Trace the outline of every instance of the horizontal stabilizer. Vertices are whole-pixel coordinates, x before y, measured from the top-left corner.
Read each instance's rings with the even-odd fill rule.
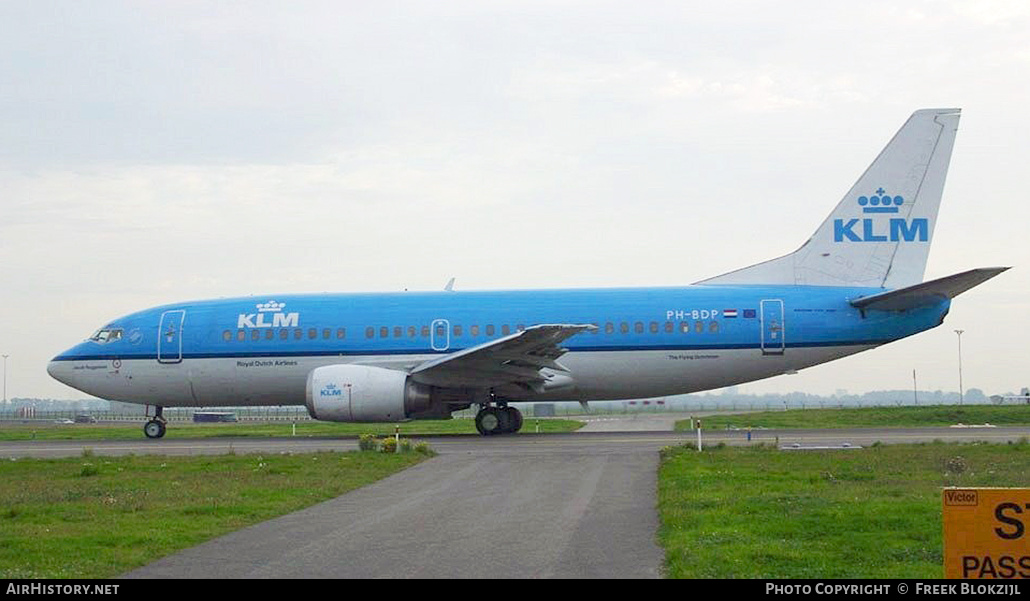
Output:
[[[890,311],[902,311],[935,304],[946,298],[950,299],[984,282],[1009,269],[1009,267],[977,268],[976,269],[899,289],[858,298],[850,301],[850,304],[860,309],[866,309]]]

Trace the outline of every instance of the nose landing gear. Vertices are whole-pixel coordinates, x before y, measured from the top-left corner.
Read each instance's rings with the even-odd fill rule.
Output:
[[[166,432],[166,422],[163,417],[163,407],[157,406],[155,417],[153,418],[144,425],[143,431],[147,438],[154,439],[162,438]]]
[[[518,432],[523,424],[522,414],[515,408],[506,406],[500,407],[485,406],[478,412],[475,419],[477,430],[483,435],[508,434]]]

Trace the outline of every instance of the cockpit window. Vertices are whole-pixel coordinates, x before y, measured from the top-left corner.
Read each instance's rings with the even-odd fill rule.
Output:
[[[116,341],[121,339],[123,333],[123,329],[105,328],[97,331],[94,335],[89,338],[89,340],[100,344],[104,344]]]

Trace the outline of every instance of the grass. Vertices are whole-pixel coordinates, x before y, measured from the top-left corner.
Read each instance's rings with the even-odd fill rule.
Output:
[[[681,578],[943,578],[940,487],[948,486],[1024,487],[1030,484],[1030,445],[936,444],[922,445],[879,445],[863,450],[841,451],[782,452],[770,447],[718,447],[699,453],[684,447],[664,450],[659,477],[660,544],[665,548],[667,576]]]
[[[803,409],[730,415],[716,415],[703,417],[704,429],[715,429],[756,427],[773,428],[835,428],[858,427],[917,427],[948,426],[960,423],[966,424],[1021,425],[1030,425],[1030,405],[995,406],[991,405],[948,405],[944,406],[925,406],[848,408],[836,409]],[[677,421],[676,428],[681,431],[691,429],[689,420]]]
[[[98,458],[86,453],[80,458],[6,460],[0,463],[0,579],[73,578],[110,578],[164,556],[234,530],[324,501],[375,481],[421,461],[427,456],[418,453],[388,454],[372,452],[325,453],[265,456],[169,457],[139,456]]]
[[[360,424],[305,421],[296,423],[296,436],[311,437],[357,437],[363,434],[392,435],[398,424],[402,436],[450,435],[477,434],[473,419],[453,419],[449,420],[419,420],[399,424],[381,423]],[[48,424],[21,424],[3,423],[0,427],[0,441],[39,440],[136,440],[144,437],[142,430],[143,419],[131,425],[84,424],[65,425]],[[288,422],[268,423],[243,422],[219,424],[172,423],[168,424],[166,438],[251,437],[293,436],[293,424]],[[571,420],[527,418],[521,432],[534,433],[538,422],[542,433],[572,432],[583,426],[582,422]]]

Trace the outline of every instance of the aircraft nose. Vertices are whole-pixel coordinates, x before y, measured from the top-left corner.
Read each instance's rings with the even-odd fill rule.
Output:
[[[67,385],[71,385],[69,381],[69,375],[68,362],[52,360],[47,364],[47,371],[50,376],[59,381]]]

